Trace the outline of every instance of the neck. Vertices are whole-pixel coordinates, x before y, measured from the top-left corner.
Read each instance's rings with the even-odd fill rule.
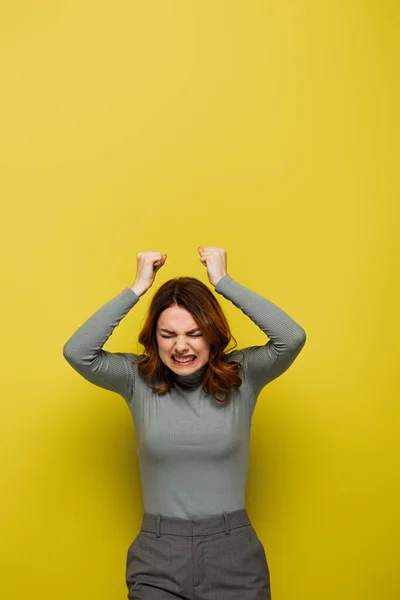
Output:
[[[207,368],[207,363],[192,373],[186,375],[176,374],[174,379],[177,384],[187,388],[192,388],[196,387],[201,384],[205,372]]]

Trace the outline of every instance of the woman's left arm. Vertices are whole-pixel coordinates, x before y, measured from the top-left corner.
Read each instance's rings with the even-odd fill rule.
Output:
[[[306,341],[306,331],[285,312],[269,300],[235,281],[230,275],[226,274],[218,282],[215,287],[215,291],[222,295],[243,311],[270,339],[265,345],[248,347],[241,350],[244,355],[243,367],[245,375],[249,381],[255,393],[259,393],[262,388],[285,372],[298,356]]]

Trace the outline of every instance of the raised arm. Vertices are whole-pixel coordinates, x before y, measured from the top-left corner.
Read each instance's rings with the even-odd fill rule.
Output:
[[[134,372],[127,356],[120,352],[114,353],[103,350],[103,346],[121,320],[138,301],[141,293],[138,287],[132,286],[124,289],[121,293],[101,307],[84,323],[79,328],[65,344],[63,348],[63,355],[70,365],[87,380],[100,387],[119,393],[129,402],[134,392]]]
[[[262,388],[285,372],[298,356],[306,341],[306,331],[286,313],[272,302],[234,280],[228,273],[215,285],[215,290],[229,300],[253,321],[270,339],[265,345],[248,347],[236,352],[242,352],[244,356],[243,361],[244,376],[249,382],[256,395],[260,392]]]
[[[98,386],[119,393],[130,403],[135,390],[135,372],[129,358],[126,354],[121,352],[113,353],[103,350],[103,346],[121,320],[138,301],[140,296],[146,293],[153,283],[157,272],[165,264],[166,256],[156,251],[137,253],[137,271],[135,281],[132,287],[127,287],[117,296],[105,304],[82,325],[65,344],[63,350],[63,355],[72,367],[86,379]]]

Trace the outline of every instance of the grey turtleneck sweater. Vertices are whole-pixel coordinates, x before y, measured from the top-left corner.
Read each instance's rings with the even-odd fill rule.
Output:
[[[89,382],[121,395],[128,404],[134,425],[142,489],[144,512],[177,518],[196,519],[244,508],[247,482],[251,420],[258,396],[265,386],[285,372],[294,361],[305,344],[306,336],[304,329],[275,304],[237,282],[226,274],[213,289],[240,309],[270,338],[265,345],[247,347],[225,355],[226,361],[242,361],[243,367],[239,373],[243,384],[232,391],[229,401],[221,405],[211,396],[203,392],[201,382],[206,365],[188,375],[176,375],[174,388],[164,395],[154,394],[132,361],[143,355],[119,352],[113,353],[103,350],[103,346],[121,320],[140,299],[129,286],[94,313],[72,336],[64,345],[63,354],[68,363]]]

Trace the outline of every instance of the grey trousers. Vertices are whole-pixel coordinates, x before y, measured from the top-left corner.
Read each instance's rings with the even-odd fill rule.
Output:
[[[224,513],[206,518],[191,520],[173,518],[144,513],[140,531],[128,549],[126,563],[126,582],[129,600],[172,600],[178,598],[182,600],[271,600],[270,575],[264,548],[251,523],[246,508],[232,512]]]

